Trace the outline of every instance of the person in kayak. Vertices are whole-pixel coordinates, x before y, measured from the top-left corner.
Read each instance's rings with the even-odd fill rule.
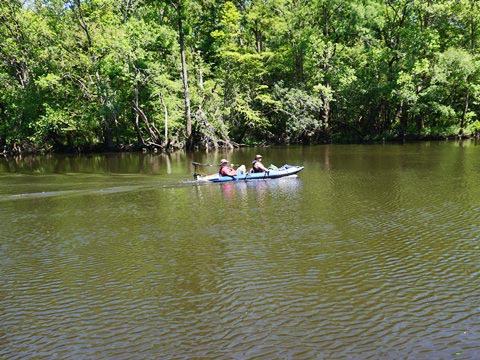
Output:
[[[221,167],[219,171],[220,176],[233,176],[240,175],[246,172],[246,170],[245,165],[240,165],[237,169],[236,171],[232,166],[228,165],[229,164],[228,160],[222,158],[221,163]]]
[[[260,154],[256,155],[255,159],[252,163],[252,171],[250,172],[257,173],[270,171],[262,164],[262,155],[258,155]]]

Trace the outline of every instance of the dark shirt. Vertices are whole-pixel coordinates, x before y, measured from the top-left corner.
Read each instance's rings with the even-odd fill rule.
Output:
[[[265,172],[269,170],[259,161],[255,160],[253,162],[253,172],[257,173],[261,172]]]

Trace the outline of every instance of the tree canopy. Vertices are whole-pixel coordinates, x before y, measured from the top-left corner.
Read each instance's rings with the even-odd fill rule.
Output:
[[[127,146],[169,149],[185,146],[195,148],[267,143],[307,143],[327,141],[358,141],[428,136],[471,135],[480,132],[480,57],[477,49],[480,37],[480,2],[473,0],[265,0],[255,1],[170,0],[0,0],[0,145],[5,148],[27,143],[37,148],[60,150],[92,147],[113,149]]]

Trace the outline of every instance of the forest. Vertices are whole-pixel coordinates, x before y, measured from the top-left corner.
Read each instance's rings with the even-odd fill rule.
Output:
[[[330,142],[360,142],[476,136],[480,131],[480,57],[477,49],[480,38],[480,2],[475,0],[272,0],[0,0],[0,153],[30,151],[86,151],[144,149],[159,151],[206,149],[246,145],[303,144]]]

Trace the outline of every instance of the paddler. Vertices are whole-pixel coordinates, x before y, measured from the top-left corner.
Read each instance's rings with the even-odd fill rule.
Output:
[[[255,160],[252,163],[252,172],[255,173],[265,172],[270,171],[263,165],[262,160],[262,155],[258,154],[255,156]]]
[[[235,170],[232,165],[231,167],[229,164],[228,160],[222,158],[219,173],[222,176],[233,176],[240,175],[246,173],[246,168],[244,164],[240,166]]]

